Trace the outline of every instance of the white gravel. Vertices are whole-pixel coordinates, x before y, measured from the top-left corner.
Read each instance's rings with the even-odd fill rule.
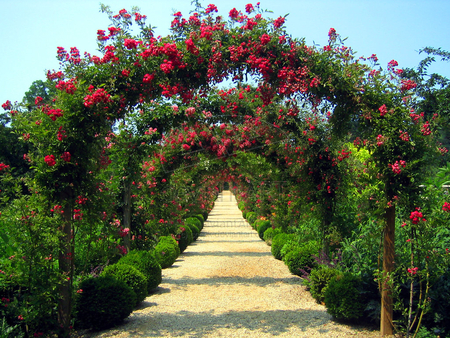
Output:
[[[83,334],[83,338],[94,337],[272,337],[379,337],[379,332],[360,327],[346,325],[333,321],[324,306],[316,303],[301,283],[301,279],[290,274],[284,263],[273,258],[270,252],[270,247],[260,240],[257,234],[243,219],[234,197],[226,190],[219,196],[200,236],[196,242],[189,246],[172,267],[163,270],[163,281],[159,288],[140,305],[122,325],[110,330],[95,333],[89,332]]]

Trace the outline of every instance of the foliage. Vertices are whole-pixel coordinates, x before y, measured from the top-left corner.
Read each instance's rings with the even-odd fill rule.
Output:
[[[186,249],[188,245],[192,243],[193,239],[193,237],[192,230],[187,226],[179,226],[176,234],[176,238],[178,242],[179,247],[181,254]]]
[[[281,251],[283,247],[289,240],[293,240],[295,239],[295,235],[291,234],[282,233],[278,234],[272,238],[271,252],[275,259],[281,260],[282,256],[281,255]]]
[[[201,222],[198,218],[194,217],[190,217],[186,219],[185,220],[185,225],[186,225],[191,229],[193,236],[193,240],[195,241],[198,237],[200,233],[200,229],[202,228],[202,224]]]
[[[257,231],[259,236],[261,240],[264,240],[264,232],[268,229],[272,227],[271,222],[267,220],[262,220],[264,221],[259,222],[257,226]]]
[[[280,228],[276,228],[270,227],[264,233],[264,234],[263,238],[266,243],[270,246],[272,245],[272,241],[273,237],[282,232]]]
[[[106,266],[100,276],[111,276],[118,280],[123,281],[127,285],[132,288],[136,295],[136,305],[143,301],[147,297],[148,293],[147,288],[148,283],[147,278],[144,274],[135,267],[127,264],[122,263]]]
[[[111,276],[101,276],[96,278],[88,278],[81,283],[79,291],[75,300],[75,323],[77,328],[100,330],[106,329],[120,324],[132,312],[136,302],[136,295],[132,288],[122,281],[118,280]]]
[[[300,245],[298,238],[294,237],[291,239],[287,240],[280,250],[280,255],[282,261],[286,255],[292,251],[298,248]]]
[[[156,38],[137,8],[115,14],[105,5],[101,9],[112,20],[107,32],[99,29],[97,36],[100,56],[79,53],[77,48],[57,48],[62,71],[47,73],[48,82],[32,84],[23,105],[2,104],[9,117],[2,117],[1,143],[7,145],[0,155],[1,268],[15,273],[2,292],[26,291],[20,299],[19,309],[31,309],[25,317],[26,326],[55,319],[58,305],[59,324],[68,335],[71,318],[70,307],[74,277],[117,261],[133,248],[152,250],[158,238],[174,235],[182,253],[203,226],[183,224],[183,220],[201,214],[205,220],[224,181],[236,194],[239,208],[254,228],[258,217],[283,232],[272,237],[272,253],[278,260],[285,245],[285,260],[295,272],[315,264],[306,262],[319,245],[310,240],[320,241],[325,252],[342,247],[345,268],[360,276],[364,291],[375,293],[367,284],[378,270],[378,276],[395,275],[390,266],[381,272],[381,233],[392,225],[402,229],[395,239],[397,271],[392,285],[409,289],[410,298],[399,293],[403,313],[406,308],[408,333],[414,313],[418,329],[429,304],[426,295],[449,267],[444,245],[448,244],[448,215],[441,210],[447,201],[432,189],[419,187],[433,172],[439,156],[447,150],[435,143],[442,121],[431,112],[447,112],[448,81],[435,75],[427,85],[422,79],[431,58],[424,60],[418,73],[407,77],[392,59],[386,71],[375,69],[377,57],[358,58],[333,29],[329,29],[329,43],[321,48],[290,36],[285,30],[285,17],[264,18],[258,5],[245,15],[234,9],[227,20],[216,15],[211,4],[206,10],[196,1],[196,12],[187,19],[176,12],[169,36]],[[447,51],[427,49],[427,53],[449,60]],[[217,90],[216,84],[228,79],[237,87]],[[411,96],[415,87],[423,100],[418,103]],[[443,87],[426,94],[429,87],[443,83]],[[380,277],[380,290],[387,290],[384,277]],[[425,114],[411,110],[418,107],[427,108]],[[408,217],[422,213],[417,223]],[[262,224],[258,236],[265,237]],[[139,26],[136,35],[131,25]],[[243,83],[248,76],[252,85]]]
[[[346,319],[348,320],[357,319],[361,317],[365,308],[365,300],[361,293],[361,282],[360,278],[350,273],[346,273],[342,274],[339,274],[330,280],[326,289],[324,297],[327,310],[327,312],[337,319]]]
[[[171,236],[161,236],[157,244],[154,249],[154,253],[157,260],[163,269],[172,266],[175,261],[178,257],[180,253],[180,249],[175,239]]]
[[[198,227],[200,231],[202,230],[204,225],[205,219],[203,215],[202,214],[198,214],[193,217],[196,217],[200,222],[200,226]]]
[[[335,268],[331,268],[327,266],[321,266],[312,269],[310,273],[308,287],[309,285],[310,292],[313,298],[319,303],[323,303],[325,299],[325,294],[328,284],[332,278],[336,277],[338,274],[342,274],[342,272]]]
[[[256,221],[257,217],[257,214],[254,212],[249,212],[246,214],[246,218],[248,222],[252,227],[254,225],[252,224]]]
[[[312,270],[316,265],[315,260],[313,256],[318,254],[320,249],[319,243],[316,241],[309,241],[294,248],[283,257],[283,261],[288,267],[290,272],[296,275],[302,276],[303,270],[308,271]]]
[[[147,280],[147,292],[149,292],[157,287],[161,283],[162,279],[161,266],[158,259],[155,257],[157,254],[156,248],[154,253],[147,251],[139,250],[135,250],[131,251],[124,256],[120,258],[117,264],[125,264],[130,265],[136,268],[143,273]],[[173,239],[173,246],[178,249],[177,243]]]

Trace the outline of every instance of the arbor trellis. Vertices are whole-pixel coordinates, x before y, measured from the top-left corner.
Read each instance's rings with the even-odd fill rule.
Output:
[[[123,133],[120,141],[125,147],[117,157],[124,169],[123,181],[125,204],[130,204],[132,175],[140,176],[139,169],[128,149],[145,150],[151,158],[142,165],[144,171],[159,165],[153,180],[146,183],[148,189],[159,188],[172,177],[161,168],[173,168],[216,157],[225,158],[240,151],[253,151],[264,155],[286,169],[290,176],[308,185],[312,198],[326,202],[320,211],[324,233],[332,222],[334,207],[342,179],[339,167],[351,153],[344,142],[353,141],[355,147],[371,151],[367,171],[378,178],[381,192],[376,204],[382,214],[384,233],[381,334],[388,335],[393,331],[392,286],[388,279],[394,270],[395,211],[398,204],[408,205],[411,211],[418,206],[418,176],[438,147],[431,146],[433,125],[409,109],[408,93],[415,83],[400,78],[395,62],[390,63],[387,73],[381,73],[355,57],[351,49],[342,45],[336,31],[329,29],[329,44],[323,48],[309,47],[303,41],[290,38],[284,28],[285,18],[265,19],[260,8],[247,5],[246,14],[234,9],[230,11],[228,22],[214,13],[218,11],[213,4],[204,9],[200,5],[188,19],[176,12],[172,25],[172,36],[154,39],[150,26],[145,26],[145,17],[137,12],[122,10],[115,16],[105,7],[113,23],[107,32],[99,29],[97,36],[102,56],[81,56],[74,47],[69,53],[59,46],[58,55],[64,71],[47,74],[59,90],[51,105],[43,104],[36,98],[36,108],[30,112],[21,112],[8,105],[14,124],[35,148],[28,156],[35,169],[35,189],[43,195],[49,210],[41,210],[42,214],[53,212],[58,223],[59,273],[59,322],[68,333],[71,319],[75,235],[81,207],[89,196],[95,196],[94,174],[108,165],[105,138],[111,140],[111,132],[115,124],[134,114],[136,123],[134,133],[142,136],[135,139],[131,130]],[[213,86],[227,79],[238,83],[238,89],[217,92]],[[257,89],[241,85],[248,74],[258,81]],[[185,105],[174,109],[167,103],[175,96]],[[140,27],[140,33],[134,37],[129,29],[133,21]],[[156,151],[158,138],[162,139],[162,152]],[[65,212],[56,215],[55,207]],[[373,55],[368,61],[376,61]]]

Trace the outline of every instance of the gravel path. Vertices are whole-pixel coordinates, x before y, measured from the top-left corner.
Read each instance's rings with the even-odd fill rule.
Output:
[[[301,284],[300,278],[291,275],[284,263],[273,258],[270,252],[270,247],[260,240],[256,232],[245,222],[237,206],[234,196],[225,190],[218,198],[201,234],[197,241],[189,246],[172,267],[163,270],[163,281],[155,293],[147,298],[121,326],[111,330],[87,334],[82,337],[235,337],[312,337],[316,336],[329,337],[379,337],[379,332],[333,322],[324,306],[317,304]]]

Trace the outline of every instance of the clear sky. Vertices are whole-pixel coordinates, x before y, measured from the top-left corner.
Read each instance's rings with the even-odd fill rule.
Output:
[[[381,66],[385,69],[388,62],[393,59],[397,60],[400,67],[415,68],[424,56],[418,54],[419,49],[429,46],[450,51],[450,0],[261,0],[261,8],[273,11],[270,15],[275,18],[289,13],[286,24],[288,33],[295,38],[305,38],[307,44],[326,45],[329,28],[334,27],[342,37],[349,37],[345,44],[356,51],[358,56],[369,56],[373,53],[377,55]],[[56,59],[56,52],[58,45],[65,48],[78,47],[81,53],[87,52],[97,54],[96,33],[98,29],[107,29],[109,21],[106,15],[99,12],[100,2],[93,0],[0,0],[0,39],[1,43],[0,56],[0,105],[7,100],[21,101],[32,82],[39,79],[45,80],[45,70],[58,69],[59,65]],[[147,22],[157,27],[155,33],[162,36],[168,35],[173,12],[181,11],[186,17],[192,8],[190,0],[103,0],[115,13],[124,8],[130,11],[132,6],[138,6],[143,14],[147,15]],[[226,16],[233,7],[243,12],[247,3],[257,4],[248,0],[239,1],[233,0],[200,0],[204,7],[211,3],[217,6],[220,14]],[[450,62],[438,62],[431,70],[450,77]]]

